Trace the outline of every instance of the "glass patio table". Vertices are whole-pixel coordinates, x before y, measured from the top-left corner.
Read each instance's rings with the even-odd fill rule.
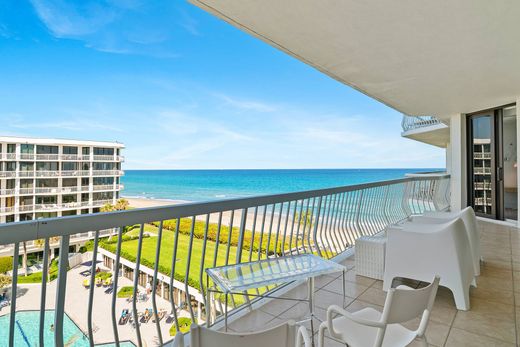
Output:
[[[206,280],[208,296],[206,301],[207,325],[211,324],[211,313],[210,308],[211,292],[225,294],[225,328],[227,332],[228,308],[228,295],[233,294],[266,298],[305,301],[309,302],[311,330],[313,330],[314,307],[314,278],[321,275],[338,272],[343,272],[343,295],[345,299],[345,277],[346,267],[331,260],[325,259],[312,254],[302,254],[265,259],[258,261],[223,266],[206,269]],[[301,280],[308,280],[308,299],[282,298],[265,294],[255,294],[247,293],[247,290],[254,289],[270,285],[287,283]],[[209,287],[209,277],[214,283],[214,289]]]

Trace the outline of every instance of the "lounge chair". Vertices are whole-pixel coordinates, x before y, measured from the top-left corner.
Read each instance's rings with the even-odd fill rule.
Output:
[[[223,347],[236,346],[259,347],[273,346],[280,347],[294,347],[296,344],[296,325],[292,320],[273,328],[251,333],[228,333],[216,331],[196,324],[192,324],[190,330],[190,347]],[[180,347],[185,347],[183,334],[177,334],[171,346]]]
[[[141,323],[148,323],[153,314],[153,309],[149,308],[147,308],[144,313],[140,320]]]
[[[157,314],[157,318],[159,322],[163,319],[166,314],[166,310],[160,310]],[[152,322],[154,323],[156,322],[155,317],[155,315],[152,315]]]
[[[110,277],[111,278],[107,278],[103,283],[103,287],[107,287],[111,285],[112,283],[112,278]]]
[[[84,279],[82,285],[87,289],[91,288],[90,287],[90,280],[88,279]]]
[[[417,338],[423,346],[428,346],[425,333],[435,299],[440,279],[436,276],[429,286],[419,289],[413,289],[403,285],[389,290],[386,299],[384,307],[382,312],[370,307],[351,313],[336,305],[332,305],[328,308],[325,322],[320,324],[318,336],[318,347],[324,347],[324,331],[328,331],[330,338],[336,341],[350,346],[365,347],[405,347]],[[410,330],[401,325],[401,324],[421,316],[417,330]]]
[[[475,276],[480,276],[480,264],[482,257],[481,253],[480,236],[475,213],[472,207],[468,207],[458,212],[426,212],[422,215],[412,217],[412,223],[437,223],[439,224],[448,222],[460,218],[463,220],[468,237],[472,254]]]
[[[119,320],[119,325],[125,325],[128,321],[130,317],[129,310],[127,309],[123,309]]]
[[[440,285],[447,287],[452,291],[457,309],[470,310],[470,300],[469,295],[470,287],[475,278],[471,251],[463,220],[459,218],[448,223],[430,225],[418,224],[413,227],[409,225],[402,227],[389,227],[387,231],[388,238],[385,257],[385,267],[383,287],[385,291],[390,289],[393,279],[397,277],[410,278],[426,282],[436,275],[440,276],[441,280]]]
[[[101,287],[102,285],[102,279],[100,278],[96,278],[95,280],[95,284],[97,287]]]

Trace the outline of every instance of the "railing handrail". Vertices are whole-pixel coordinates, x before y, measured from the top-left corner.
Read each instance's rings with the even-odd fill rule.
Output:
[[[401,124],[403,132],[407,132],[407,131],[419,129],[425,127],[436,125],[445,124],[441,120],[436,117],[432,116],[413,116],[403,115]]]
[[[328,195],[408,182],[420,181],[425,179],[420,177],[406,177],[401,179],[387,180],[329,188],[277,194],[202,202],[186,203],[166,206],[142,208],[120,211],[50,218],[33,221],[25,221],[12,224],[0,225],[0,238],[3,244],[57,236],[63,236],[95,230],[108,229],[125,225],[131,225],[169,219],[183,218],[198,215],[203,215],[225,211],[244,209],[262,205],[270,205]],[[448,174],[427,178],[430,180],[438,180],[451,177]],[[71,223],[75,225],[71,229]]]

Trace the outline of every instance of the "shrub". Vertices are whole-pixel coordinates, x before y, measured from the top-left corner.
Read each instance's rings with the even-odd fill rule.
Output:
[[[273,228],[270,242],[267,231],[262,237],[260,230],[256,232],[253,240],[253,233],[247,229],[244,233],[243,249],[256,251],[260,250],[265,254],[269,248],[269,254],[273,254],[275,249],[277,254],[282,255],[282,248],[289,249],[289,236],[283,241],[283,232],[284,226],[280,226],[279,240],[276,240],[276,229]],[[218,232],[218,224],[212,223],[208,225],[208,231],[207,238],[212,241],[217,242],[217,236],[219,244],[227,244],[229,241],[231,246],[238,246],[240,229],[238,227],[234,227],[230,230],[229,226],[221,225],[220,234]],[[191,218],[180,218],[179,233],[186,235],[190,235],[191,231]],[[203,239],[204,237],[206,226],[205,222],[196,220],[194,228],[194,237],[198,239]],[[176,231],[177,220],[167,220],[163,222],[163,228],[172,231]],[[159,226],[159,222],[153,222],[152,225]],[[296,240],[292,240],[293,246],[295,246]]]
[[[179,329],[182,334],[189,332],[192,321],[190,318],[184,317],[182,317],[178,319]],[[174,323],[169,330],[170,336],[175,336],[177,333],[176,325]]]
[[[120,298],[128,298],[132,296],[133,294],[133,287],[131,286],[123,286],[119,291],[117,294],[117,297]]]
[[[95,278],[99,278],[104,281],[107,279],[112,277],[112,273],[110,272],[100,272],[95,275]]]
[[[81,246],[79,249],[79,253],[83,254],[87,252],[87,247],[85,246]]]
[[[13,260],[12,257],[0,257],[0,274],[3,274],[13,269],[13,263],[12,265]]]

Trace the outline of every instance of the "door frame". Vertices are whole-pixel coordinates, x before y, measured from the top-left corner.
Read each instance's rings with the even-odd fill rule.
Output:
[[[473,138],[472,119],[491,115],[493,119],[492,123],[491,140],[491,171],[492,179],[491,185],[493,194],[492,213],[491,215],[479,213],[476,212],[477,215],[488,218],[503,220],[505,216],[504,205],[504,180],[503,157],[503,109],[507,107],[513,106],[517,103],[512,103],[472,113],[466,114],[466,142],[467,170],[466,174],[467,180],[467,206],[474,206],[473,192],[474,176],[472,175],[474,167],[473,162],[474,157]]]

